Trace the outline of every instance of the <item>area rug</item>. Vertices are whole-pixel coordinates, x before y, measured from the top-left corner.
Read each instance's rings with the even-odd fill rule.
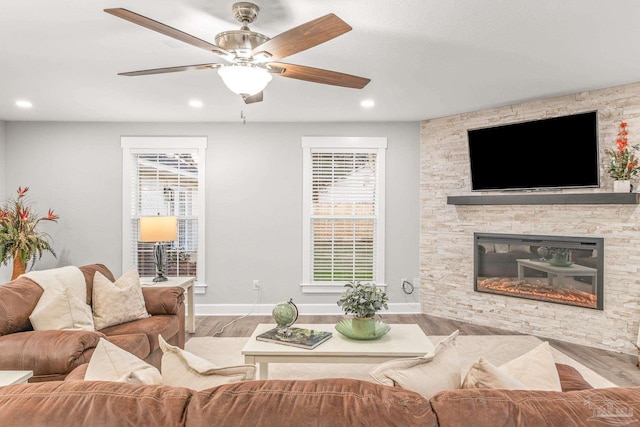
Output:
[[[464,374],[480,355],[495,365],[500,365],[521,355],[539,345],[542,341],[536,337],[523,335],[494,335],[472,336],[462,335],[457,337],[457,343],[462,365],[461,369]],[[319,363],[285,364],[275,363],[269,365],[269,379],[310,379],[343,377],[374,381],[368,372],[376,365],[372,364],[325,364]],[[185,346],[186,350],[206,359],[219,366],[229,366],[245,363],[240,351],[249,338],[245,337],[195,337],[188,340]],[[616,385],[558,350],[552,348],[555,362],[570,365],[576,368],[591,385],[597,388],[612,387]],[[446,337],[441,336],[428,336],[434,344]]]

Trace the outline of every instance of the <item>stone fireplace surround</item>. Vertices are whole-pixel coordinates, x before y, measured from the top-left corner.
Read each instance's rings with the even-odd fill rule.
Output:
[[[635,345],[640,317],[640,204],[578,204],[448,205],[447,196],[471,196],[466,131],[470,129],[594,110],[598,110],[600,155],[603,164],[606,157],[604,150],[613,146],[619,122],[629,122],[630,142],[640,141],[640,82],[627,85],[423,121],[421,125],[421,228],[420,245],[421,305],[423,313],[469,322],[631,354],[638,353]],[[473,232],[603,237],[607,248],[604,257],[604,307],[603,311],[491,294],[474,292]],[[550,191],[546,194],[604,193],[612,191],[612,182],[601,165],[601,188]],[[505,193],[484,191],[483,195],[499,195]],[[510,194],[525,195],[534,193],[516,192]],[[518,144],[514,140],[514,152]]]

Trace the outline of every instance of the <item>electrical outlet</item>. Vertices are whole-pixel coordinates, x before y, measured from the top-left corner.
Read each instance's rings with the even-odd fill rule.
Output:
[[[260,290],[260,284],[259,280],[255,279],[254,278],[252,285],[252,289],[255,290]]]

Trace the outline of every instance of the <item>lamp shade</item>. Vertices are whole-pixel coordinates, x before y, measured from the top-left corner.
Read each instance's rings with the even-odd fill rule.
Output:
[[[254,95],[262,91],[272,79],[271,73],[262,68],[250,65],[229,65],[218,69],[218,72],[226,86],[232,91],[239,95]]]
[[[141,217],[139,223],[139,242],[160,242],[173,241],[177,240],[177,217],[173,216],[151,216],[147,217]]]

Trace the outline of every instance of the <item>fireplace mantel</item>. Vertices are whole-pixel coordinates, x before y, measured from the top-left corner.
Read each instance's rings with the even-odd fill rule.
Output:
[[[596,193],[581,193],[571,194],[567,193],[551,194],[528,193],[491,195],[447,196],[447,204],[452,205],[540,205],[563,204],[640,204],[640,193],[620,193],[598,192]]]

